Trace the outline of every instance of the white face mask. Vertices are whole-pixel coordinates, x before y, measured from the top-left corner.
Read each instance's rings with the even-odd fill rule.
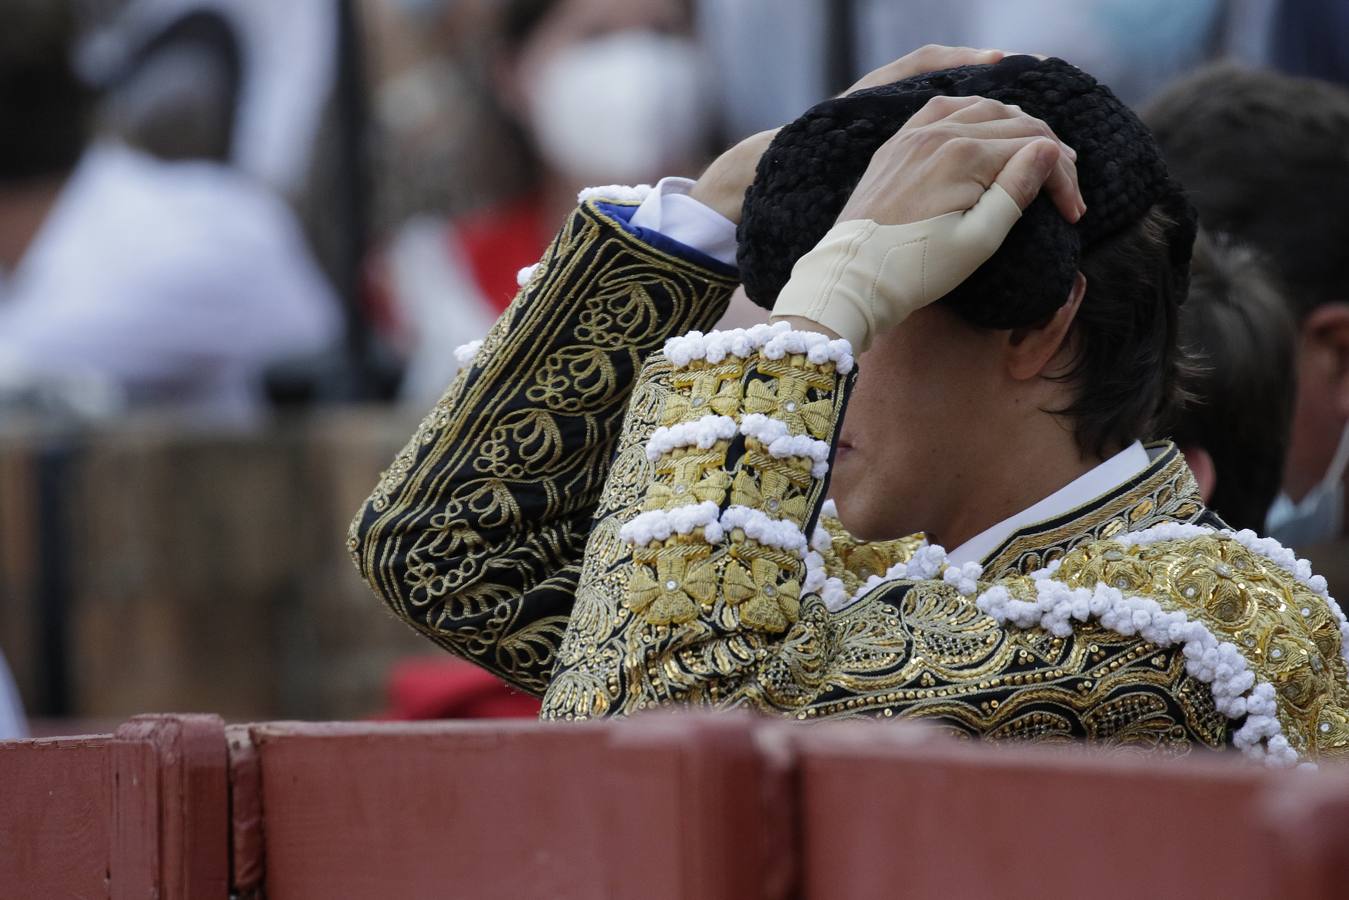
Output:
[[[1342,533],[1344,493],[1343,477],[1349,462],[1349,423],[1347,423],[1334,456],[1322,480],[1298,502],[1294,503],[1286,493],[1280,493],[1268,512],[1265,527],[1266,533],[1286,546],[1298,548],[1336,539]]]
[[[543,158],[557,170],[588,184],[649,182],[671,173],[669,167],[694,163],[708,123],[708,95],[703,89],[701,56],[691,40],[634,30],[616,33],[561,50],[542,67],[534,83],[528,86],[530,120]]]

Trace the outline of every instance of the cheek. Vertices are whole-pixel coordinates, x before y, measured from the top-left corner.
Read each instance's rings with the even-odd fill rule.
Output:
[[[858,378],[848,406],[845,430],[868,443],[902,433],[905,421],[918,412],[914,405],[922,399],[922,391],[914,389],[922,384],[920,375],[895,355],[879,355],[872,350],[860,360]]]

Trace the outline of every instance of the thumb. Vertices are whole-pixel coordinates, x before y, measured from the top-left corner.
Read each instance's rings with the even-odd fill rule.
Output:
[[[1056,143],[1048,139],[1037,139],[1025,145],[1016,151],[1004,166],[995,181],[1017,204],[1024,211],[1036,197],[1058,163],[1060,151]]]

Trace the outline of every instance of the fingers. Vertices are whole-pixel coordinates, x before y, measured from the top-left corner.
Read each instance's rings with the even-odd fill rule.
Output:
[[[935,96],[929,100],[912,116],[902,125],[902,130],[911,130],[936,123],[964,110],[974,108],[984,104],[997,103],[980,97]],[[986,111],[985,118],[992,118],[991,113]]]
[[[1063,143],[1046,123],[1039,119],[1022,113],[1016,107],[994,104],[1001,109],[987,111],[990,117],[986,117],[979,106],[968,106],[933,124],[934,129],[950,127],[953,132],[965,136],[991,139],[1041,136],[1058,142],[1069,160],[1075,160],[1077,155],[1075,150]]]
[[[1040,136],[976,141],[967,164],[969,175],[982,184],[1000,183],[1024,209],[1043,188],[1061,214],[1070,223],[1076,223],[1087,209],[1080,192],[1075,165],[1066,156],[1057,142]],[[1027,194],[1023,196],[1014,192],[1002,179],[1028,178],[1033,175],[1037,178],[1033,185],[1026,185]],[[1033,154],[1027,149],[1037,144],[1050,146],[1053,153],[1039,149]]]
[[[1026,209],[1043,188],[1049,189],[1049,184],[1058,168],[1058,161],[1061,155],[1058,145],[1046,139],[1038,138],[1026,143],[1014,152],[998,174],[994,182],[1005,190],[1022,210]],[[1075,221],[1075,215],[1069,221]]]
[[[1076,151],[1059,140],[1047,123],[1023,112],[1020,107],[1001,103],[995,100],[979,97],[953,97],[939,96],[931,99],[906,123],[905,128],[922,127],[938,123],[947,124],[974,124],[988,122],[1001,122],[1020,123],[999,126],[1002,130],[989,131],[989,137],[1001,136],[1006,137],[1039,134],[1059,142],[1071,160],[1077,157]]]
[[[867,74],[850,88],[847,93],[891,83],[919,74],[967,65],[986,65],[996,63],[1008,54],[1001,50],[946,46],[931,44],[920,48]]]
[[[1076,167],[1076,151],[1064,144],[1043,121],[1026,114],[1016,107],[977,97],[953,98],[939,97],[932,100],[905,125],[906,130],[915,120],[934,142],[957,141],[975,141],[988,143],[983,149],[993,154],[979,153],[979,171],[970,171],[970,175],[985,185],[995,178],[1013,154],[1023,148],[1030,140],[1041,139],[1057,147],[1051,166],[1041,183],[1067,221],[1076,222],[1086,210],[1081,196]],[[1024,157],[1017,170],[1027,162]]]

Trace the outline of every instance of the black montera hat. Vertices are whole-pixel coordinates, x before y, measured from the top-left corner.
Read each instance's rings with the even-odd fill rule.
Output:
[[[820,103],[780,131],[759,163],[755,179],[747,193],[738,238],[738,262],[744,287],[752,301],[770,309],[797,259],[812,248],[829,230],[877,149],[934,95],[981,96],[1016,105],[1049,125],[1060,139],[1076,150],[1079,182],[1088,211],[1076,225],[1066,222],[1045,194],[1036,198],[994,256],[942,300],[974,325],[996,328],[1020,327],[1043,321],[1065,301],[1082,254],[1139,221],[1152,206],[1159,205],[1176,224],[1168,238],[1182,299],[1197,219],[1179,184],[1171,179],[1150,131],[1107,87],[1062,59],[1012,56],[990,66],[968,66],[926,74]]]

